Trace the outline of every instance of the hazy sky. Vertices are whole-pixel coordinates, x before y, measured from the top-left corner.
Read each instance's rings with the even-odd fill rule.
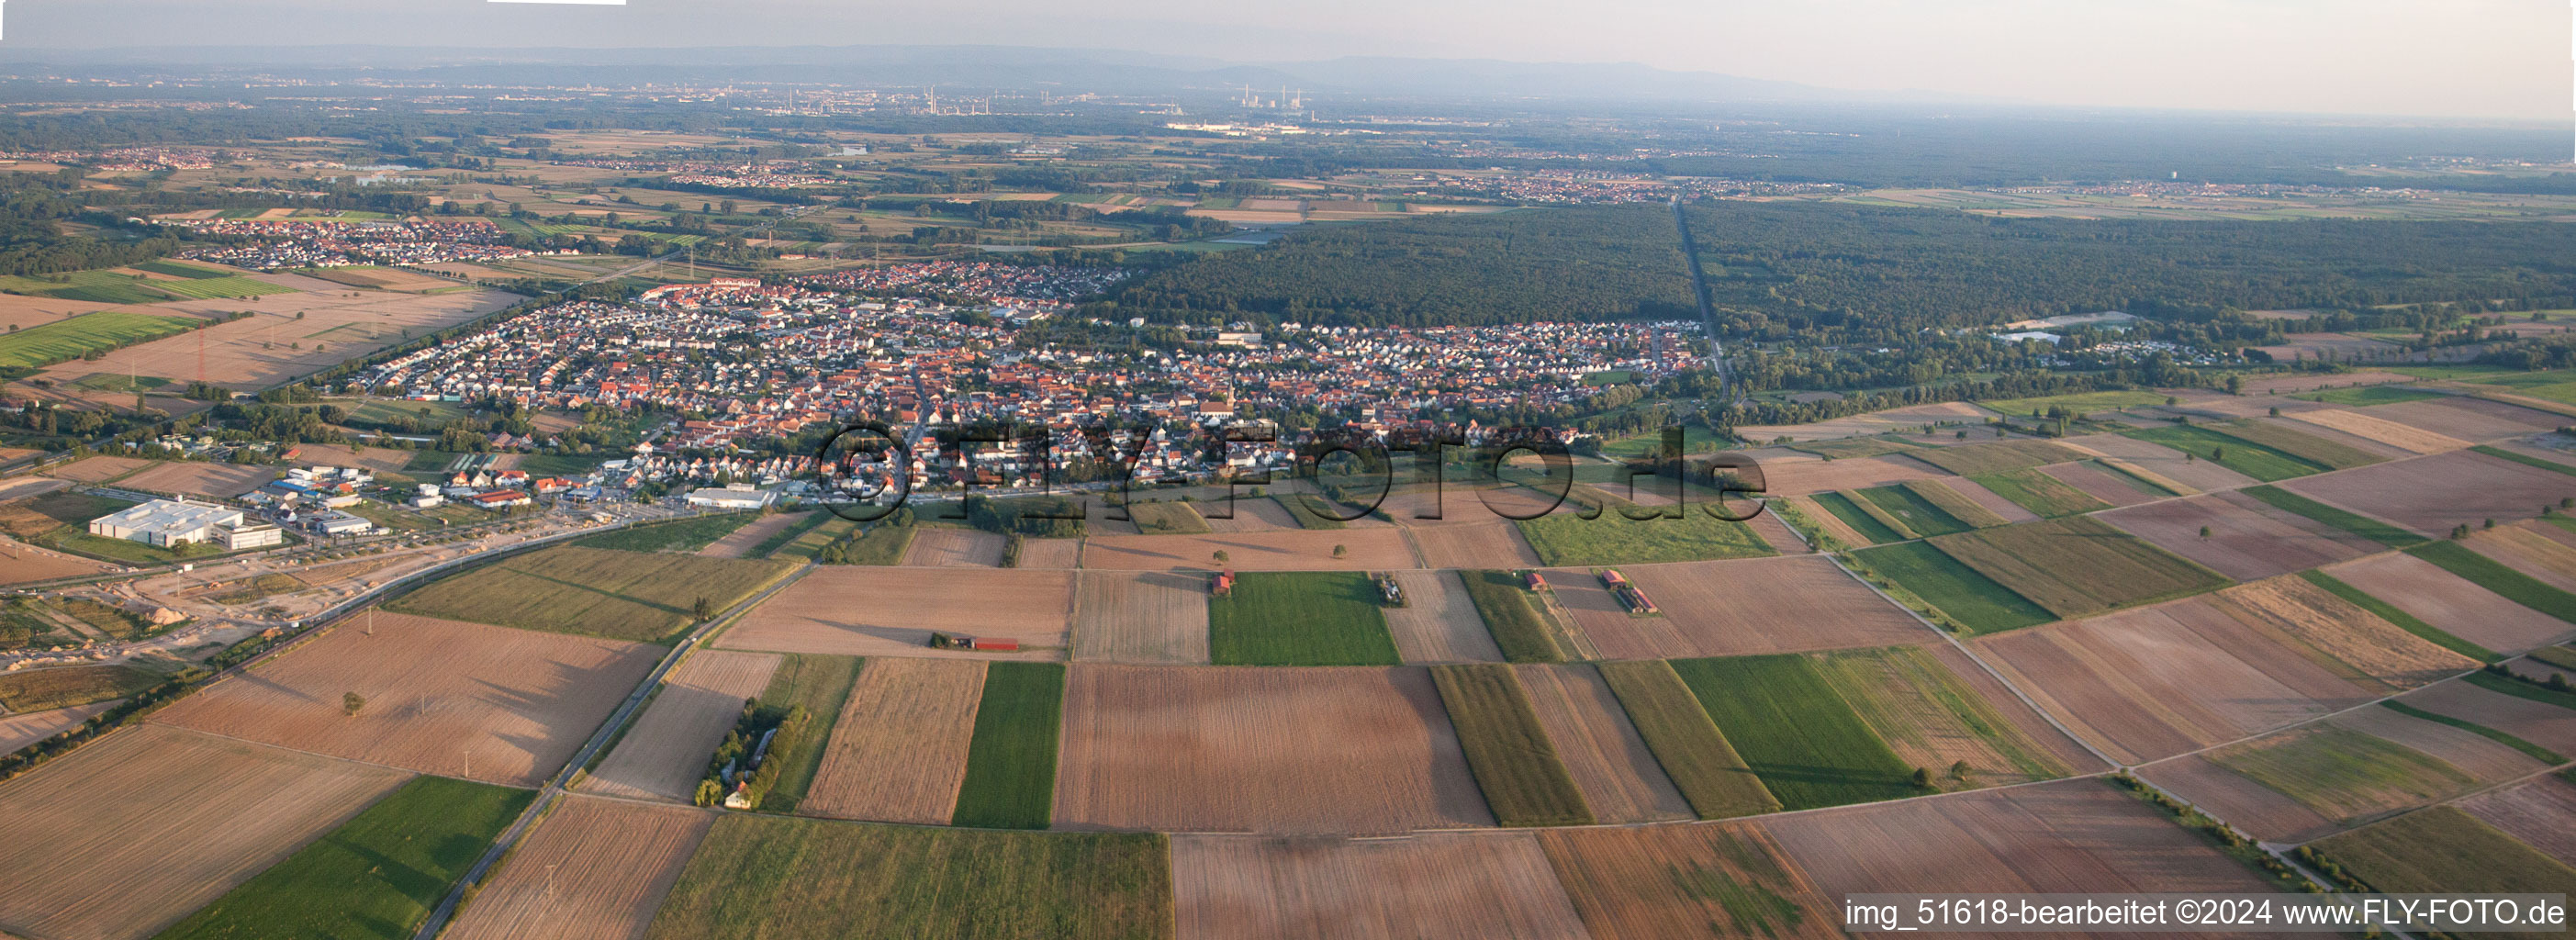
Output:
[[[655,46],[780,44],[977,43],[1152,50],[1255,62],[1357,55],[1500,58],[1527,61],[1631,62],[1853,89],[1915,89],[2066,104],[2561,119],[2571,112],[2571,8],[2559,0],[1344,0],[1123,0],[1077,3],[1060,0],[630,0],[627,6],[543,6],[464,0],[18,0],[7,5],[0,63],[11,48],[207,44],[246,45],[340,43],[484,46]]]

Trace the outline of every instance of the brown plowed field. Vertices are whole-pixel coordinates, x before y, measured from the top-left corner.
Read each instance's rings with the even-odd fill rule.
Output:
[[[2035,521],[2039,518],[2036,514],[1967,478],[1945,478],[1933,482],[1958,493],[1963,497],[2012,523]]]
[[[1557,665],[1526,664],[1514,667],[1543,728],[1595,817],[1604,824],[1694,818],[1692,807],[1676,789],[1630,721],[1621,703],[1594,667],[1581,664]]]
[[[359,467],[381,472],[401,472],[408,464],[414,452],[371,446],[355,447],[344,445],[301,444],[296,447],[290,460],[298,466]]]
[[[116,309],[119,305],[70,300],[28,295],[0,294],[0,331],[29,328],[100,310]]]
[[[1073,656],[1076,660],[1127,663],[1176,664],[1206,664],[1209,658],[1207,605],[1211,576],[1196,573],[1091,571],[1078,573],[1073,622]]]
[[[2576,710],[2492,691],[2455,679],[2412,692],[2401,698],[2404,703],[2428,711],[2468,720],[2514,735],[2561,754],[2576,754]]]
[[[2530,467],[2470,451],[2451,452],[2302,478],[2280,484],[2286,490],[2394,522],[2430,536],[2441,536],[2462,522],[2477,528],[2487,518],[2506,520],[2531,517],[2543,504],[2554,505],[2564,498],[2576,495],[2576,476]]]
[[[2296,420],[2342,432],[2371,441],[2417,454],[2428,454],[2461,449],[2472,445],[2469,441],[2354,410],[2328,409],[2292,415]]]
[[[693,652],[666,676],[663,686],[610,753],[578,786],[582,791],[617,797],[687,801],[704,775],[709,757],[736,723],[746,699],[762,694],[782,660],[779,655],[702,649]]]
[[[2069,438],[2063,442],[2069,446],[2129,462],[2195,490],[2206,492],[2252,485],[2259,481],[2208,461],[2186,460],[2183,452],[2157,444],[2113,434],[2102,434]]]
[[[1944,643],[1933,647],[1902,647],[1834,652],[1810,657],[1815,669],[1841,691],[1844,700],[1906,766],[1927,768],[1940,775],[1944,789],[1960,789],[2052,779],[2066,775],[2069,765],[2051,759],[2053,750],[2015,732],[2040,719],[2016,698],[1994,698],[1989,693],[2002,690],[1990,683],[1982,688],[1951,674],[1950,661],[1933,657],[1931,651],[1952,649]],[[1963,781],[1948,780],[1946,770],[1962,762],[1973,772]]]
[[[2126,611],[2074,623],[2017,631],[1976,640],[1992,663],[2054,715],[2112,755],[2131,762],[2168,756],[2306,719],[2360,700],[2363,691],[2292,649],[2267,640],[2234,620],[2205,596],[2163,606]]]
[[[1022,659],[1064,659],[1074,576],[1069,571],[1004,569],[825,566],[816,569],[752,611],[717,640],[723,647],[777,652]],[[926,645],[933,631],[970,636],[1003,636],[1017,639],[1023,648],[1015,653],[933,649]]]
[[[2311,414],[2324,413],[2335,409],[2317,407],[2313,403],[2297,402],[2309,410],[2283,408],[2280,416],[2250,416],[2247,423],[2252,430],[2266,439],[2275,436],[2295,442],[2304,437],[2341,445],[2369,456],[2385,459],[2415,456],[2420,452],[2386,443],[2338,428],[2304,421]]]
[[[1538,567],[1542,562],[1514,524],[1496,517],[1495,521],[1410,527],[1407,531],[1420,550],[1427,567],[1463,569],[1516,569]],[[1463,511],[1484,514],[1486,510],[1476,507]]]
[[[1818,555],[1759,559],[1618,566],[1620,570],[1657,604],[1662,616],[1634,618],[1599,589],[1590,569],[1552,569],[1547,576],[1564,604],[1607,659],[1644,659],[1740,655],[1925,642],[1934,638],[1926,628]]]
[[[2039,472],[2115,507],[2134,505],[2156,499],[2155,495],[2146,492],[2114,475],[2115,471],[2107,470],[2085,463],[2078,462],[2057,464],[2039,468]]]
[[[2412,688],[2477,665],[2476,661],[2431,643],[2295,575],[2285,576],[2225,589],[2217,596],[2230,613],[2256,628],[2269,630],[2303,643],[2395,689]]]
[[[2367,734],[2408,747],[2444,761],[2484,783],[2509,779],[2546,769],[2541,762],[2509,746],[2464,729],[2399,713],[2386,707],[2369,707],[2346,712],[2328,720],[2330,724]]]
[[[2387,553],[2327,567],[2324,572],[2441,630],[2494,650],[2519,650],[2541,645],[2570,629],[2565,623],[2495,594],[2432,563],[2404,553]]]
[[[184,462],[162,464],[119,481],[118,485],[145,491],[228,499],[240,496],[277,477],[275,469],[261,466]]]
[[[1852,547],[1865,547],[1871,544],[1871,540],[1863,537],[1840,519],[1807,496],[1784,497],[1805,519],[1822,533]]]
[[[358,622],[344,625],[243,675],[216,683],[156,714],[154,721],[303,750],[513,786],[535,786],[557,771],[650,670],[665,650],[653,645],[379,613],[371,637]],[[342,694],[362,695],[367,705],[355,718],[342,711]]]
[[[1803,441],[1827,440],[1872,435],[1903,428],[1919,428],[1922,424],[1961,423],[1982,425],[1996,413],[1965,402],[1945,402],[1932,404],[1916,405],[1798,425],[1739,427],[1736,432],[1745,439],[1766,442],[1784,436]]]
[[[70,729],[113,706],[114,700],[82,706],[22,714],[8,714],[0,717],[0,754],[12,753],[25,746]]]
[[[909,566],[932,566],[1001,567],[1008,544],[1008,537],[996,533],[973,530],[938,527],[924,527],[916,530],[901,564]]]
[[[816,816],[944,825],[953,817],[984,685],[986,664],[974,661],[877,657],[867,660],[848,698],[801,811]]]
[[[1766,510],[1756,514],[1745,523],[1768,544],[1774,551],[1784,555],[1796,555],[1810,551],[1808,544],[1794,532],[1778,514]],[[1736,504],[1739,508],[1735,514],[1740,514],[1743,504]]]
[[[2576,590],[2576,549],[2536,531],[2541,527],[2557,528],[2549,523],[2532,520],[2474,533],[2467,543],[2478,553],[2562,590]]]
[[[2301,842],[2331,834],[2339,828],[2337,824],[2309,807],[2242,774],[2206,759],[2203,755],[2193,754],[2141,767],[2138,776],[2152,784],[2201,807],[2261,840],[2280,842]]]
[[[1768,493],[1776,495],[1804,495],[1827,491],[1864,489],[1947,475],[1932,466],[1899,455],[1825,461],[1819,458],[1763,460],[1761,465]]]
[[[1408,598],[1407,606],[1383,609],[1388,628],[1403,661],[1413,663],[1500,662],[1503,657],[1455,571],[1402,570],[1391,573]]]
[[[1236,940],[1386,937],[1468,940],[1495,938],[1581,938],[1585,928],[1534,837],[1526,832],[1421,833],[1397,839],[1215,835],[1175,836],[1171,848],[1179,937]]]
[[[2269,886],[2242,864],[2220,853],[2204,836],[2172,823],[2160,809],[2093,778],[1999,790],[1861,805],[1786,816],[1760,823],[1827,897],[1876,892],[1978,893],[2123,892],[2269,893]]]
[[[779,513],[767,516],[744,525],[697,551],[700,556],[734,559],[747,557],[750,551],[771,537],[807,519],[807,515]]]
[[[643,940],[654,914],[716,817],[714,812],[693,808],[649,806],[569,795],[517,848],[441,936],[455,940]]]
[[[2097,517],[2151,543],[2242,582],[2304,570],[2382,550],[2379,545],[2232,492],[2168,500],[2102,512]],[[2199,533],[2205,527],[2211,532],[2206,538]]]
[[[403,341],[405,330],[415,337],[504,309],[523,298],[498,291],[472,290],[436,296],[362,292],[355,298],[342,286],[312,281],[328,293],[276,294],[256,299],[218,299],[178,301],[133,308],[138,312],[171,315],[209,316],[249,310],[257,315],[109,352],[98,362],[73,361],[39,374],[57,382],[69,382],[92,372],[127,373],[192,380],[202,373],[206,381],[238,391],[254,391],[305,375]]]
[[[1078,567],[1083,543],[1081,539],[1065,538],[1023,538],[1012,567],[1027,569],[1070,569]]]
[[[80,459],[47,471],[45,475],[86,483],[97,483],[154,465],[154,461],[135,458],[94,456]]]
[[[1681,937],[1728,936],[1828,940],[1842,936],[1834,901],[1760,828],[1744,823],[1694,823],[1632,827],[1539,830],[1537,837],[1593,940],[1664,940]],[[1760,906],[1737,903],[1735,890],[1772,901]]]
[[[2576,866],[2576,784],[2555,776],[2544,777],[2507,789],[2477,795],[2458,802],[2461,809],[2562,862]]]
[[[1102,570],[1149,570],[1214,571],[1228,566],[1240,571],[1291,571],[1314,570],[1368,571],[1417,567],[1415,559],[1400,530],[1391,526],[1370,529],[1308,530],[1196,535],[1104,536],[1089,539],[1083,558],[1084,568]],[[1331,553],[1336,544],[1348,547],[1346,557],[1335,559]],[[1220,563],[1213,558],[1216,551],[1227,551],[1230,560]]]
[[[1296,529],[1301,528],[1285,507],[1269,497],[1252,497],[1238,494],[1233,502],[1232,518],[1219,518],[1208,513],[1222,513],[1226,511],[1222,501],[1212,503],[1202,508],[1202,514],[1209,528],[1216,533],[1262,532]]]
[[[121,730],[0,788],[0,846],[0,885],[0,930],[67,940],[130,940],[150,936],[302,847],[410,778],[407,773],[171,728],[147,725]]]
[[[2369,413],[2375,417],[2460,439],[2481,442],[2551,430],[2566,423],[2565,419],[2542,411],[2461,396],[2419,400],[2370,407]]]
[[[1134,667],[1075,664],[1070,668],[1054,804],[1057,827],[1291,834],[1356,834],[1489,825],[1493,822],[1427,671],[1413,667],[1374,668]]]
[[[24,544],[0,536],[0,558],[6,558],[5,564],[0,564],[0,584],[19,584],[98,573],[110,569],[106,564]]]

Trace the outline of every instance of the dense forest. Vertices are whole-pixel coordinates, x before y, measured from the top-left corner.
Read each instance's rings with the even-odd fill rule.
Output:
[[[1677,319],[1695,317],[1677,235],[1666,207],[1651,205],[1560,209],[1454,216],[1298,231],[1258,250],[1218,254],[1137,279],[1085,312],[1102,317],[1202,323],[1238,320],[1357,326],[1486,324],[1551,319]]]

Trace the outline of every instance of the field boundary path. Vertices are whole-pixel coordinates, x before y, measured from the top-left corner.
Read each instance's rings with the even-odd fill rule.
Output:
[[[590,737],[545,784],[525,809],[451,888],[415,933],[415,940],[434,940],[463,901],[501,859],[510,854],[533,826],[567,793],[566,786],[639,710],[668,673],[705,638],[718,631],[818,567],[811,561],[762,591],[702,623],[681,639]]]

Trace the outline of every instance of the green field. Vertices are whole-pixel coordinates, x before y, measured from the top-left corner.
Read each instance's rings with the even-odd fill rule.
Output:
[[[1166,940],[1175,934],[1175,918],[1168,838],[1159,834],[998,832],[727,814],[712,828],[656,915],[647,936],[656,940],[721,937],[737,940],[838,940],[863,937],[914,940]]]
[[[2360,407],[2446,397],[2440,393],[2398,385],[2376,385],[2330,389],[2293,396],[2301,399],[2348,406]]]
[[[401,940],[411,936],[439,900],[534,797],[533,791],[420,775],[337,828],[158,935],[161,940],[237,940],[276,937]]]
[[[1199,511],[1189,503],[1153,501],[1130,503],[1125,508],[1142,534],[1203,534],[1212,531]]]
[[[1792,654],[1729,658],[1677,660],[1671,664],[1725,736],[1786,811],[1898,798],[1921,793],[1910,781],[1912,770],[1868,726],[1806,657]]]
[[[2254,419],[2209,426],[2211,430],[2330,469],[2348,469],[2382,462],[2386,459],[2376,454],[2277,424]]]
[[[2280,451],[2198,426],[2176,426],[2124,432],[2125,436],[2184,451],[2199,459],[2212,461],[2262,482],[2275,482],[2321,472],[2327,468]]]
[[[64,489],[0,505],[0,531],[20,540],[29,540],[70,526],[84,526],[88,521],[138,504],[131,501],[115,499]]]
[[[1400,664],[1400,657],[1387,630],[1378,591],[1365,574],[1347,572],[1256,572],[1239,574],[1231,596],[1208,599],[1210,661],[1217,665],[1306,666]]]
[[[1809,497],[1820,507],[1850,528],[1872,545],[1877,545],[1908,540],[1908,535],[1897,530],[1862,508],[1844,493],[1831,491],[1814,493]]]
[[[2050,779],[2065,776],[2071,769],[2042,749],[1925,649],[1917,647],[1887,647],[1809,654],[1822,674],[1883,741],[1938,754],[1943,738],[1962,731],[1989,746],[2007,766],[1971,768],[1979,772],[2016,774],[2029,779]],[[1932,768],[1936,774],[1945,774],[1948,768]]]
[[[2576,475],[2576,467],[2532,455],[2487,445],[2477,445],[2470,448],[2475,452],[2531,467],[2569,475]]]
[[[2476,779],[2446,761],[2382,738],[2333,725],[2322,724],[2209,752],[2210,759],[2337,821],[2347,821],[2376,812],[2386,806],[2438,801],[2477,785]]]
[[[862,658],[816,654],[785,654],[768,687],[760,695],[761,700],[787,706],[801,706],[810,717],[804,733],[805,745],[793,750],[760,807],[765,812],[792,813],[808,790],[863,662]]]
[[[1756,557],[1776,554],[1763,539],[1746,524],[1714,518],[1697,506],[1686,506],[1682,519],[1628,520],[1614,504],[1603,507],[1598,517],[1589,520],[1565,512],[1514,522],[1546,566],[1559,567]]]
[[[1050,823],[1065,677],[1064,664],[1043,662],[993,662],[988,665],[966,770],[952,819],[953,825],[986,828],[1045,829]]]
[[[2179,598],[2229,585],[2226,577],[2122,532],[2090,516],[2076,516],[1977,531],[1933,539],[1931,545],[2065,620],[2119,608]]]
[[[1520,578],[1507,571],[1471,570],[1457,572],[1469,597],[1506,660],[1515,663],[1561,662],[1566,656],[1554,639],[1536,600],[1530,597]]]
[[[1857,551],[1853,556],[1874,572],[1921,598],[1972,634],[1992,633],[2047,623],[2057,619],[2050,612],[1927,543],[1909,543]]]
[[[106,664],[23,670],[0,674],[0,706],[13,713],[27,713],[75,706],[125,697],[159,684],[168,677],[164,674],[124,664]]]
[[[2351,585],[2336,579],[2319,569],[2299,572],[2300,577],[2431,643],[2470,658],[2489,663],[2502,661],[2505,657],[2491,650],[2433,626]]]
[[[2138,390],[2114,390],[2025,398],[1982,401],[1977,403],[2003,414],[2017,417],[2046,412],[2049,408],[2058,407],[2079,414],[2132,407],[2164,405],[2169,396],[2158,392]]]
[[[294,289],[240,276],[223,276],[210,278],[152,282],[151,288],[193,299],[231,299],[300,292]]]
[[[2436,806],[2312,843],[2314,848],[2377,891],[2392,893],[2538,893],[2576,896],[2576,870],[2453,806]],[[2523,933],[2484,933],[2482,937],[2564,937],[2563,931]]]
[[[804,517],[768,537],[747,551],[743,557],[756,558],[769,558],[802,540],[807,534],[838,517],[827,510],[806,512]]]
[[[100,303],[121,304],[145,304],[177,299],[177,295],[154,289],[154,285],[174,282],[154,280],[105,268],[45,275],[0,277],[0,291]]]
[[[694,603],[703,598],[718,612],[732,606],[795,570],[785,562],[707,558],[691,555],[638,553],[565,545],[517,555],[435,581],[384,606],[397,612],[523,628],[653,642],[671,638],[694,623]]]
[[[2053,442],[2037,440],[2001,440],[1908,452],[1910,456],[1962,476],[1972,476],[2024,469],[2082,459],[2085,454]]]
[[[2330,526],[2392,548],[2403,548],[2422,543],[2425,539],[2403,528],[2363,516],[2269,485],[2246,487],[2241,492],[2274,507]]]
[[[1698,699],[1669,664],[1661,661],[1602,662],[1596,666],[1659,764],[1700,818],[1711,820],[1779,811],[1782,806],[1727,740]]]
[[[1942,513],[1970,528],[1985,528],[2010,524],[2009,520],[1937,480],[1915,480],[1900,485],[1915,498],[1927,502]]]
[[[1868,457],[1900,452],[1910,452],[1922,449],[1920,445],[1889,437],[1863,437],[1830,441],[1800,442],[1787,445],[1790,449],[1838,459]]]
[[[1975,476],[1972,481],[2043,518],[2054,518],[2112,508],[2110,504],[2038,470],[2028,468]]]
[[[2576,693],[2555,690],[2509,677],[2496,675],[2482,671],[2469,674],[2464,677],[2464,681],[2491,691],[2576,711]]]
[[[1517,827],[1591,824],[1596,821],[1541,724],[1513,667],[1501,664],[1434,665],[1430,670],[1470,768],[1499,825]]]
[[[368,399],[325,399],[323,403],[338,405],[354,420],[385,424],[397,424],[407,419],[432,430],[450,421],[472,416],[470,410],[458,403],[402,400]]]
[[[228,272],[165,259],[141,262],[128,266],[132,269],[193,279],[211,279],[235,276]]]
[[[194,318],[153,315],[110,310],[103,310],[0,335],[0,368],[33,368],[75,359],[92,352],[102,352],[166,336],[182,333],[205,322]]]
[[[1968,531],[1976,527],[1946,511],[1910,487],[1900,485],[1871,488],[1857,491],[1857,495],[1873,504],[1881,510],[1894,516],[1917,535],[1927,537]]]
[[[2576,596],[2477,553],[2455,542],[2431,541],[2406,550],[2410,554],[2431,562],[2492,592],[2563,621],[2576,622]]]
[[[1663,432],[1659,429],[1648,433],[1634,435],[1603,443],[1600,449],[1601,455],[1614,460],[1658,455],[1663,441]],[[1729,442],[1712,429],[1700,424],[1682,425],[1684,453],[1703,453],[1723,447]]]
[[[571,544],[591,548],[648,553],[693,553],[721,539],[762,516],[756,512],[705,515],[676,521],[633,526],[573,540]]]
[[[2383,706],[2404,715],[2469,731],[2517,750],[2547,765],[2567,764],[2568,758],[2537,744],[2507,732],[2466,720],[2417,708],[2398,700],[2391,699],[2380,702]]]

